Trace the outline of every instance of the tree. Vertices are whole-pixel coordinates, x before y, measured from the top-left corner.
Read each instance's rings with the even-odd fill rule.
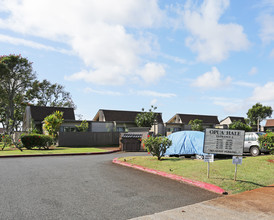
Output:
[[[61,125],[64,119],[63,118],[63,112],[57,111],[52,114],[47,116],[44,120],[44,124],[43,128],[47,131],[49,135],[53,136],[55,140],[56,141],[58,137],[58,133]]]
[[[259,132],[259,128],[260,122],[268,117],[271,117],[273,111],[271,107],[269,106],[265,106],[261,105],[263,104],[257,103],[254,105],[248,110],[247,115],[250,120],[251,125],[256,125],[257,123],[257,129]]]
[[[136,118],[135,119],[135,123],[136,123],[138,127],[147,127],[151,128],[152,126],[155,122],[158,114],[154,112],[157,108],[152,105],[148,112],[146,112],[145,113],[144,108],[143,108],[141,113],[137,114]]]
[[[32,63],[25,58],[21,57],[21,55],[11,55],[7,56],[0,56],[0,106],[1,116],[0,120],[6,132],[10,135],[18,125],[18,121],[22,121],[22,111],[23,107],[22,103],[24,103],[26,91],[31,88],[32,83],[36,77],[33,71],[32,67]]]
[[[238,121],[234,121],[229,125],[229,129],[242,130],[246,131],[244,132],[249,132],[253,129],[248,125],[239,120]]]
[[[161,160],[161,157],[163,157],[167,149],[168,148],[172,145],[172,141],[170,140],[166,137],[149,137],[143,141],[148,151],[149,152],[154,156],[156,156],[158,160]]]
[[[202,125],[203,121],[198,119],[193,119],[195,120],[191,120],[189,121],[189,125],[191,125],[191,129],[195,131],[203,131],[204,129]]]
[[[65,107],[75,107],[75,106],[69,93],[65,91],[63,86],[56,83],[52,84],[46,80],[40,82],[36,79],[36,75],[33,71],[31,62],[29,62],[27,58],[24,58],[20,55],[11,55],[7,56],[0,56],[0,121],[5,129],[6,133],[11,134],[15,130],[19,130],[22,122],[26,106],[32,104],[42,106]]]
[[[55,83],[56,84],[52,84],[47,80],[42,80],[44,81],[40,82],[37,80],[35,80],[32,85],[32,89],[28,90],[26,94],[28,98],[34,105],[41,106],[63,107],[70,107],[75,108],[75,104],[74,104],[72,99],[70,93],[65,91],[63,86],[59,84]]]
[[[88,122],[85,120],[84,119],[81,123],[81,125],[79,126],[76,125],[78,131],[81,132],[86,132],[88,129]]]

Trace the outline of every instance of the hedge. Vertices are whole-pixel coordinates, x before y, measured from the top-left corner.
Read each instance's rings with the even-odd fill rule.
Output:
[[[40,149],[49,149],[49,145],[50,147],[53,143],[53,137],[48,135],[36,134],[29,134],[27,135],[22,135],[21,137],[21,141],[24,147],[28,149],[32,149],[32,148],[36,147]]]

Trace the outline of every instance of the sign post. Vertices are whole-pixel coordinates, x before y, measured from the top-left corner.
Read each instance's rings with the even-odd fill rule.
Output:
[[[212,154],[207,154],[209,155],[204,155],[204,162],[207,162],[207,178],[209,178],[210,168],[210,162],[214,162],[214,155]]]
[[[243,155],[243,154],[245,131],[241,130],[220,129],[208,128],[205,131],[205,135],[203,152],[206,153],[210,154],[235,155],[234,157],[233,155],[233,164],[235,164],[235,170],[234,181],[236,181],[237,171],[237,166],[238,164],[242,164],[242,157],[238,157]],[[208,169],[207,176],[209,179],[209,161],[204,160],[206,161],[204,162],[208,162]]]
[[[237,171],[237,166],[238,164],[242,164],[242,157],[237,156],[233,156],[232,161],[233,164],[235,164],[235,170],[234,177],[234,181],[236,181]]]

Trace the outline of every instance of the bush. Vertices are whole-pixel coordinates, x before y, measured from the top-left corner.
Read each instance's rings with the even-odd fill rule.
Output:
[[[2,135],[1,136],[1,142],[3,142],[2,145],[1,150],[4,150],[6,146],[7,147],[13,146],[12,145],[12,137],[10,135],[4,134]]]
[[[163,157],[168,147],[169,149],[170,145],[171,147],[172,141],[170,140],[166,137],[148,137],[148,138],[144,140],[144,143],[149,153],[150,152],[153,156],[157,156],[157,159],[160,160],[161,160],[161,157]]]
[[[24,147],[28,149],[33,149],[31,148],[38,147],[40,149],[49,149],[49,145],[50,147],[53,143],[53,137],[48,135],[34,134],[30,134],[28,135],[22,135],[21,137],[21,141]]]
[[[274,153],[274,134],[273,132],[269,132],[264,135],[262,135],[259,137],[260,147],[262,148],[269,149],[273,155]]]

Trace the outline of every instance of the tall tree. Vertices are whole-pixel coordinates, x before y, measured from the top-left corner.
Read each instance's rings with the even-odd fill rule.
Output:
[[[249,109],[247,113],[248,118],[250,121],[251,125],[256,125],[257,123],[257,129],[259,132],[259,128],[260,122],[268,117],[271,117],[273,111],[271,107],[272,106],[263,106],[262,104],[258,103],[256,103],[256,104],[252,106],[253,107]]]
[[[75,105],[71,97],[70,93],[65,91],[63,86],[59,84],[55,83],[56,84],[52,84],[47,80],[42,80],[44,81],[40,82],[37,80],[35,80],[32,85],[32,89],[28,90],[27,95],[28,99],[33,101],[32,102],[32,103],[38,106],[42,106],[63,107],[71,107],[75,108]]]
[[[28,61],[29,60],[20,56],[22,55],[10,55],[8,56],[0,56],[0,103],[1,117],[0,119],[3,126],[8,134],[11,134],[16,126],[18,125],[18,121],[22,121],[22,114],[19,113],[22,112],[22,107],[21,103],[24,103],[26,91],[31,88],[31,86],[36,77],[33,71],[32,67],[32,63]]]
[[[56,83],[52,84],[46,80],[40,82],[36,79],[36,75],[33,71],[31,62],[29,62],[27,58],[24,58],[20,55],[10,55],[6,56],[0,56],[0,121],[8,134],[15,130],[19,130],[22,121],[26,105],[32,104],[42,106],[67,107],[75,107],[69,92],[65,91],[63,86]]]

